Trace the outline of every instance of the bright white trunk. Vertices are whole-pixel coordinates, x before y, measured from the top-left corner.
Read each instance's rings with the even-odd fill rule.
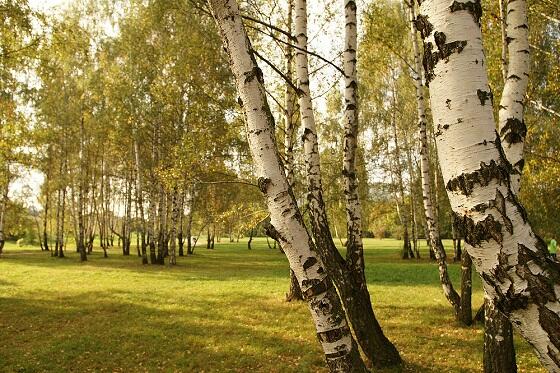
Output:
[[[468,250],[482,279],[487,294],[535,349],[542,363],[552,372],[560,372],[560,273],[558,265],[552,261],[542,240],[537,237],[527,221],[526,214],[509,185],[510,165],[505,159],[495,127],[482,46],[482,37],[479,23],[481,11],[480,2],[449,2],[445,0],[426,0],[421,3],[422,26],[424,33],[426,74],[430,81],[430,91],[439,159],[451,206],[461,224],[465,239],[471,246]]]
[[[346,202],[347,234],[347,258],[349,266],[354,270],[359,271],[364,270],[361,218],[361,207],[357,188],[356,159],[358,128],[357,69],[357,28],[356,3],[352,0],[345,0],[344,4],[345,22],[345,48],[343,57],[344,63],[344,80],[345,84],[344,95],[344,115],[343,119],[344,127],[344,150],[343,167],[344,191]]]
[[[530,57],[528,37],[527,5],[525,0],[508,0],[506,12],[506,45],[508,54],[507,75],[499,107],[499,128],[503,149],[506,157],[513,167],[514,171],[511,176],[512,191],[517,194],[520,184],[520,180],[523,167],[523,146],[526,133],[526,128],[523,117],[525,103],[524,101],[529,79]]]
[[[422,194],[425,216],[430,243],[433,249],[438,265],[439,274],[444,294],[454,309],[457,315],[460,310],[460,297],[453,287],[449,275],[446,262],[446,254],[440,237],[439,228],[434,213],[434,208],[432,204],[432,184],[429,155],[429,147],[427,133],[427,123],[425,111],[424,90],[424,86],[422,80],[422,68],[418,43],[417,39],[416,18],[416,13],[413,1],[409,6],[410,24],[415,66],[414,67],[416,71],[413,75],[413,79],[416,93],[417,111],[417,118],[420,131],[421,149],[420,153],[421,159],[421,172]]]

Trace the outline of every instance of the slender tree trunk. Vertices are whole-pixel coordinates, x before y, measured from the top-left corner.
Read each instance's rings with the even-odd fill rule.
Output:
[[[293,190],[295,184],[294,175],[294,156],[293,152],[296,127],[296,117],[297,113],[295,109],[295,104],[296,96],[290,84],[286,84],[285,101],[285,160],[285,167],[287,179],[290,186]],[[286,301],[299,300],[303,300],[301,289],[293,271],[290,270],[290,285],[289,290],[286,296]],[[286,57],[286,74],[287,78],[293,81],[293,47],[286,45],[285,55]],[[291,35],[293,30],[292,24],[293,18],[294,0],[288,0],[287,30]]]
[[[463,324],[468,326],[471,325],[473,320],[472,315],[472,261],[470,256],[465,252],[461,259],[461,285],[460,308],[460,319]]]
[[[85,244],[85,233],[84,210],[84,198],[85,188],[84,184],[85,174],[85,159],[84,148],[85,138],[84,119],[82,115],[80,124],[79,163],[78,188],[78,209],[77,207],[78,228],[77,247],[80,254],[80,261],[87,261],[87,256]]]
[[[179,214],[179,192],[176,186],[173,191],[172,198],[171,208],[172,208],[171,220],[171,224],[169,238],[169,265],[176,265],[176,243],[177,229],[177,225]]]
[[[250,231],[250,233],[248,242],[247,246],[248,244],[248,250],[251,250],[252,249],[251,245],[253,238],[253,234],[254,232],[253,227]]]
[[[50,188],[49,190],[50,182],[50,166],[46,173],[45,180],[45,200],[43,224],[43,229],[42,236],[43,246],[44,250],[49,251],[48,234],[48,216],[50,205]]]
[[[137,135],[135,131],[134,136],[134,154],[135,158],[136,178],[136,187],[137,203],[140,220],[141,236],[141,244],[142,264],[148,264],[146,241],[146,221],[144,209],[143,188],[141,168],[141,162],[139,149]]]
[[[398,190],[398,199],[400,203],[400,216],[403,229],[403,243],[402,258],[407,259],[410,257],[414,257],[411,247],[408,227],[409,223],[408,218],[408,213],[405,207],[405,198],[403,178],[403,166],[402,168],[400,149],[397,132],[395,111],[394,107],[391,121],[395,146],[394,152],[395,162],[395,171]],[[396,106],[396,90],[393,85],[393,92],[394,106]]]
[[[321,258],[318,254],[313,242],[304,225],[302,216],[296,204],[295,198],[288,183],[276,145],[274,127],[274,120],[267,103],[262,73],[255,61],[249,40],[244,29],[237,2],[233,0],[209,0],[209,4],[219,27],[224,43],[229,55],[231,68],[236,79],[237,88],[246,118],[249,145],[259,179],[258,184],[265,197],[271,217],[271,222],[268,228],[269,234],[280,241],[308,302],[318,333],[318,338],[323,348],[327,362],[332,372],[365,372],[366,370],[345,318],[344,312],[337,294],[326,272]]]
[[[332,278],[339,293],[351,325],[356,335],[357,340],[370,361],[376,366],[386,366],[400,363],[400,358],[395,348],[384,335],[379,324],[375,318],[368,291],[359,273],[355,273],[347,268],[347,264],[338,252],[331,235],[322,194],[321,175],[317,133],[310,93],[307,54],[307,4],[305,0],[296,0],[295,19],[295,33],[297,37],[296,65],[298,85],[300,91],[299,100],[300,115],[304,131],[303,135],[305,159],[307,170],[308,198],[311,215],[313,236],[326,267],[327,271]]]
[[[185,194],[184,190],[180,192],[179,201],[179,219],[177,236],[178,246],[178,253],[180,257],[184,256],[184,210]]]
[[[9,180],[10,179],[6,178],[4,187],[1,193],[0,208],[0,256],[3,252],[3,249],[5,244],[4,225],[5,213],[7,206],[8,196],[9,184]]]
[[[64,238],[65,220],[66,198],[66,186],[64,185],[61,191],[61,199],[60,220],[59,243],[58,258],[65,258],[64,250],[65,246]],[[63,169],[64,175],[66,175],[67,167],[67,161],[65,158]]]
[[[424,32],[426,76],[430,82],[431,108],[437,128],[437,148],[446,189],[463,237],[468,244],[467,251],[472,256],[477,272],[481,275],[486,293],[496,306],[518,329],[523,337],[534,347],[541,362],[550,372],[560,372],[560,284],[560,267],[550,258],[545,243],[534,232],[528,222],[526,213],[510,186],[511,165],[506,159],[495,129],[482,44],[480,25],[480,3],[452,3],[442,0],[424,0],[421,5],[422,27]]]
[[[530,51],[528,35],[527,5],[525,0],[508,0],[506,12],[506,45],[508,56],[508,63],[504,69],[507,74],[500,102],[498,115],[500,136],[505,156],[514,169],[510,176],[512,193],[518,194],[520,181],[524,163],[523,154],[524,140],[527,132],[524,120],[525,97],[529,79],[530,57]]]

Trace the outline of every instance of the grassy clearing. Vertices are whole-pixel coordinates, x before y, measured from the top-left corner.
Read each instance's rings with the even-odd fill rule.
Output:
[[[104,259],[99,251],[91,255],[87,263],[79,263],[77,254],[69,250],[65,259],[52,258],[36,248],[7,244],[0,265],[0,370],[6,372],[98,372],[250,372],[326,372],[325,365],[306,306],[302,303],[288,303],[283,300],[288,284],[288,267],[286,259],[278,251],[268,249],[264,240],[256,239],[251,252],[246,249],[246,242],[217,244],[215,250],[197,249],[195,256],[180,258],[177,267],[142,266],[137,256],[123,257],[117,248],[110,251],[110,258]],[[436,265],[424,259],[404,261],[398,257],[399,241],[367,239],[366,244],[367,277],[377,316],[389,338],[396,344],[406,363],[402,372],[481,372],[483,334],[480,326],[465,328],[457,326],[439,285]],[[544,372],[528,345],[517,338],[519,372]],[[479,279],[475,275],[473,309],[483,302]],[[451,264],[454,283],[458,283],[459,265]]]

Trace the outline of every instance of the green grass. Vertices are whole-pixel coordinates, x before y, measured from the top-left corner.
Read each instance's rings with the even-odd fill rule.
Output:
[[[137,256],[123,257],[117,248],[111,249],[108,260],[97,250],[86,263],[79,263],[78,254],[68,249],[66,259],[51,258],[49,254],[32,247],[18,247],[8,242],[0,262],[0,372],[145,372],[326,372],[323,358],[306,305],[302,303],[286,303],[284,298],[288,285],[288,266],[285,257],[276,250],[269,250],[264,239],[257,239],[251,251],[246,250],[246,242],[217,244],[214,251],[198,248],[194,256],[180,258],[177,266],[142,266]],[[480,326],[461,327],[456,324],[439,285],[436,265],[424,259],[403,261],[398,257],[399,241],[387,240],[366,240],[367,277],[376,313],[387,335],[396,345],[405,361],[403,372],[481,372],[483,334]],[[528,345],[516,338],[519,372],[544,372]],[[482,296],[479,279],[474,275],[473,310],[481,304]],[[450,267],[454,282],[458,284],[459,266],[453,263]]]

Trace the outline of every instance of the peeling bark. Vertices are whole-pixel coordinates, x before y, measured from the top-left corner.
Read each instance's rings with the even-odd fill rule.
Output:
[[[426,44],[433,43],[437,33],[444,33],[451,42],[462,42],[463,48],[448,55],[447,59],[440,59],[432,66],[432,80],[430,84],[431,104],[434,120],[440,132],[436,139],[439,158],[448,196],[463,236],[468,244],[467,251],[471,255],[477,271],[481,275],[486,293],[498,310],[506,316],[534,348],[542,364],[551,372],[560,372],[560,265],[552,260],[543,241],[535,233],[528,222],[525,210],[517,199],[510,181],[510,175],[513,171],[510,163],[506,160],[499,136],[495,131],[493,114],[491,105],[483,105],[478,98],[478,91],[489,92],[487,76],[485,69],[480,26],[467,11],[461,10],[452,12],[446,0],[424,0],[421,6],[421,13],[426,16],[434,31],[423,39]]]

